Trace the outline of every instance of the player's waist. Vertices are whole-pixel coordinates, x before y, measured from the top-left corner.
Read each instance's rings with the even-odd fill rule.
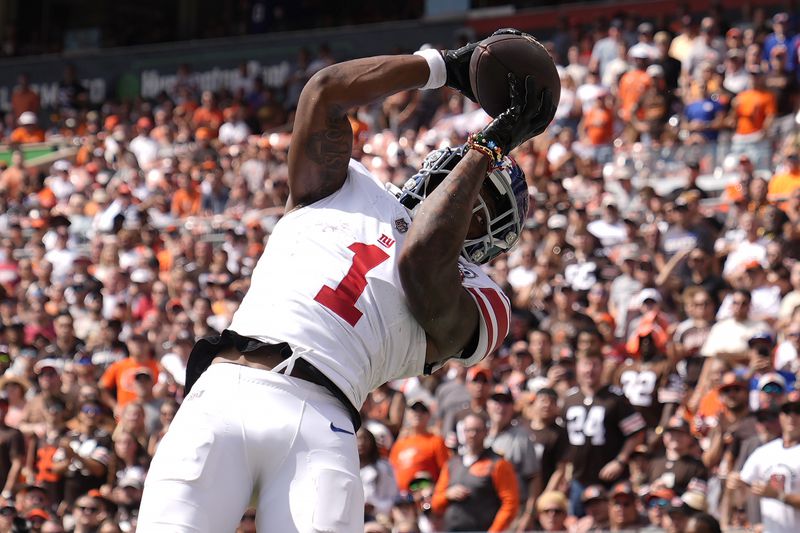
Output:
[[[277,344],[262,344],[256,348],[245,352],[241,351],[235,346],[228,346],[221,350],[213,359],[212,363],[230,362],[247,366],[253,368],[271,371],[282,362],[292,356],[292,350],[286,342]],[[318,385],[326,389],[344,405],[350,415],[355,429],[358,430],[361,424],[360,414],[340,388],[322,372],[303,358],[297,358],[289,371],[283,368],[276,372]]]

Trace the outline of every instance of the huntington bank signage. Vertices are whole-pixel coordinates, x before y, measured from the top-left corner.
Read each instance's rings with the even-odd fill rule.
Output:
[[[59,107],[58,88],[67,65],[74,66],[78,77],[87,91],[90,104],[95,107],[109,99],[124,101],[139,98],[153,98],[163,91],[170,93],[176,82],[177,72],[181,65],[189,65],[189,80],[200,90],[216,90],[241,86],[242,76],[252,80],[261,77],[266,87],[281,88],[292,72],[300,48],[306,48],[314,56],[321,44],[328,44],[337,59],[342,60],[371,55],[414,51],[423,43],[453,44],[462,25],[453,21],[422,23],[418,20],[356,27],[283,33],[102,50],[77,55],[24,57],[0,59],[0,111],[10,111],[11,95],[20,73],[28,73],[33,88],[40,94],[44,117]]]

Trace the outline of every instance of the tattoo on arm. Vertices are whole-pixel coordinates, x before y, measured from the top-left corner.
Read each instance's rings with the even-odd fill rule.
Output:
[[[320,198],[338,190],[346,173],[352,149],[352,131],[346,117],[340,109],[331,109],[327,115],[324,128],[310,133],[305,144],[305,151],[309,160],[314,163],[318,170],[319,179],[316,196]]]

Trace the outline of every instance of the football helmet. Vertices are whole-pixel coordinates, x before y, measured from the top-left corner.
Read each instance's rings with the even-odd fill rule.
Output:
[[[478,202],[473,211],[473,216],[479,213],[485,224],[483,235],[476,237],[468,237],[464,243],[461,254],[467,261],[477,264],[485,264],[500,254],[508,251],[518,242],[529,205],[528,190],[523,171],[511,158],[505,157],[503,162],[488,174]],[[410,211],[412,218],[421,203],[434,188],[440,184],[466,153],[469,149],[466,144],[459,147],[435,150],[426,157],[420,171],[406,182],[397,199]],[[488,191],[492,198],[487,200],[484,196]]]

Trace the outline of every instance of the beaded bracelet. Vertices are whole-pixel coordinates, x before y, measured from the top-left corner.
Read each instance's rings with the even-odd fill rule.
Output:
[[[487,139],[485,135],[481,132],[472,134],[468,137],[467,142],[468,147],[478,151],[488,156],[491,160],[490,170],[498,166],[503,160],[504,155],[501,150],[494,141]]]

